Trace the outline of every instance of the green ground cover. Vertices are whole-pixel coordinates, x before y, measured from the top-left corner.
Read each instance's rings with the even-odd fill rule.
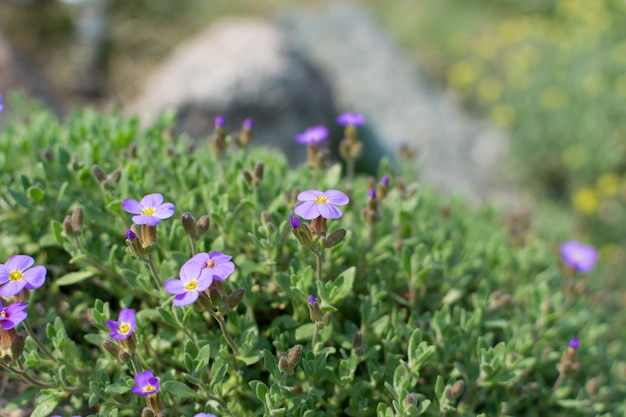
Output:
[[[146,405],[160,409],[155,397],[132,394],[135,375],[148,369],[159,379],[158,396],[165,416],[191,416],[203,412],[219,416],[617,416],[626,412],[623,320],[615,313],[619,300],[603,287],[604,266],[582,276],[563,266],[558,246],[568,236],[546,240],[542,232],[489,208],[477,211],[416,184],[403,184],[388,161],[383,161],[375,179],[343,177],[340,164],[290,170],[279,153],[263,148],[236,148],[232,142],[223,155],[207,142],[170,135],[171,116],[140,130],[137,119],[79,111],[61,123],[45,111],[8,99],[4,105],[23,107],[1,136],[0,260],[24,254],[47,269],[46,283],[23,297],[28,317],[15,328],[21,336],[29,326],[22,353],[19,344],[3,348],[2,374],[27,386],[5,409],[27,407],[35,399],[35,417],[52,415],[137,416]],[[212,285],[202,305],[173,306],[174,297],[163,289],[162,282],[185,275],[180,269],[195,252],[219,251],[233,257],[234,271],[221,285]],[[345,228],[345,239],[322,252],[319,269],[307,230],[289,218],[294,215],[296,189],[337,190],[347,193],[350,203],[341,207],[342,217],[328,220],[327,239],[314,238],[313,242],[333,242],[333,231]],[[132,242],[150,242],[150,229],[134,229],[141,239],[128,242],[132,215],[122,209],[123,200],[158,192],[176,208],[156,228],[156,246],[145,248]],[[106,320],[116,320],[123,307],[136,311],[136,347],[110,337]],[[208,227],[199,234],[183,224],[183,212],[198,218],[207,215]],[[567,349],[573,337],[581,341],[577,350]],[[391,179],[387,190],[379,183],[384,174]],[[2,297],[5,309],[12,297]]]

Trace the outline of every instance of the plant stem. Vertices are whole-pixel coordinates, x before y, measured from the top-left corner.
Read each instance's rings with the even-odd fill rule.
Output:
[[[316,260],[316,273],[318,281],[323,282],[322,269],[323,253],[320,249],[319,251],[314,251],[315,256]]]
[[[191,246],[192,256],[196,255],[197,254],[197,250],[195,240],[190,236],[188,236],[190,245]]]
[[[16,369],[1,362],[0,363],[0,367],[1,367],[16,375],[20,376],[22,378],[33,385],[42,388],[56,388],[55,386],[41,382],[36,380],[25,372],[26,371]]]
[[[57,360],[46,346],[41,343],[41,342],[36,336],[33,330],[28,321],[24,321],[22,322],[26,330],[29,335],[45,356],[52,360],[53,360],[56,364]]]
[[[157,290],[161,288],[161,284],[162,282],[154,264],[152,260],[152,256],[150,255],[149,254],[148,258],[143,258],[143,259],[147,264],[150,270],[151,274],[154,279],[156,287]]]
[[[226,327],[226,324],[221,313],[209,310],[210,315],[217,321],[220,327],[222,332],[233,352],[234,357],[233,360],[233,368],[238,372],[237,357],[239,354],[238,349],[234,341],[230,335]]]
[[[319,333],[319,329],[316,325],[315,327],[312,339],[312,349],[314,354],[316,354],[316,346]]]
[[[134,352],[130,354],[131,364],[136,375],[141,372],[140,371],[141,367],[140,367],[136,356]]]

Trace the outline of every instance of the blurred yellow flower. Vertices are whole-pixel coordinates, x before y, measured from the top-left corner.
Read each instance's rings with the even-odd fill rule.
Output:
[[[482,36],[475,41],[473,45],[473,50],[476,55],[484,59],[488,60],[492,60],[496,55],[498,51],[498,42],[496,36],[489,34]]]
[[[622,97],[626,97],[626,74],[619,77],[618,77],[615,83],[615,88],[618,94],[622,96]]]
[[[515,110],[511,105],[505,104],[498,104],[492,108],[491,113],[491,119],[495,124],[503,127],[507,127],[513,124],[516,118],[516,114]]]
[[[622,247],[614,243],[609,243],[602,245],[599,249],[600,254],[600,258],[604,260],[609,263],[613,263],[619,261],[623,258],[623,253],[624,251]]]
[[[614,173],[607,173],[602,175],[597,179],[596,184],[596,188],[598,195],[608,197],[616,195],[618,193],[620,186],[620,181],[618,175]]]
[[[541,101],[544,107],[553,110],[559,109],[565,104],[566,100],[566,96],[563,90],[557,87],[550,87],[543,91],[541,98]]]
[[[592,214],[596,212],[598,207],[599,202],[597,197],[595,193],[592,189],[586,187],[582,187],[574,192],[572,198],[572,202],[576,210],[582,213],[587,214]]]
[[[611,50],[611,55],[613,59],[617,62],[622,64],[626,64],[626,41],[623,41],[613,46]]]
[[[478,89],[478,96],[481,101],[485,103],[492,103],[498,100],[502,96],[502,92],[503,88],[502,83],[498,80],[493,78],[489,78],[484,80],[479,84]]]
[[[530,22],[526,19],[518,17],[519,18],[510,18],[501,23],[498,29],[498,36],[502,39],[504,43],[509,44],[514,44],[518,43],[524,39],[531,31],[531,27]]]
[[[565,149],[562,156],[562,160],[569,169],[575,170],[585,165],[587,161],[587,153],[585,149],[581,146],[577,145],[573,145]]]
[[[447,76],[449,84],[454,87],[459,88],[467,87],[474,83],[478,78],[481,72],[481,67],[478,63],[471,61],[460,61],[453,65],[449,70]]]
[[[605,78],[600,74],[590,74],[584,79],[583,84],[585,91],[589,94],[593,96],[597,96],[601,94],[606,90],[607,84]]]

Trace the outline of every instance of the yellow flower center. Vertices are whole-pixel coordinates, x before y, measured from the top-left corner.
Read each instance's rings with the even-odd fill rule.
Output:
[[[7,317],[7,313],[4,311],[0,311],[0,317]]]
[[[213,268],[217,265],[216,264],[213,260],[210,260],[206,262],[205,267],[206,268]]]
[[[197,281],[193,280],[186,283],[184,287],[187,291],[195,290],[197,287]]]
[[[9,274],[9,280],[12,281],[19,281],[23,278],[23,274],[22,271],[16,270],[12,270]]]
[[[131,327],[128,323],[121,323],[118,330],[118,333],[123,334],[125,334],[129,332]]]
[[[143,392],[146,393],[150,392],[155,390],[155,387],[153,385],[149,384],[148,384],[143,387]]]
[[[141,211],[142,214],[145,215],[153,216],[155,213],[155,209],[152,207],[145,207],[147,208],[143,208]]]
[[[327,197],[322,195],[323,196],[316,197],[314,201],[317,204],[321,204],[328,203],[329,201]]]

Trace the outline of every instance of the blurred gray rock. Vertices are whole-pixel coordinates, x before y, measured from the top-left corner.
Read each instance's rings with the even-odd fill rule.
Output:
[[[454,96],[433,84],[421,69],[418,61],[402,50],[398,44],[372,17],[364,7],[341,2],[331,2],[328,6],[313,12],[306,12],[300,9],[287,12],[278,17],[279,24],[289,33],[289,37],[313,62],[331,82],[340,111],[360,112],[365,115],[369,129],[390,151],[395,152],[402,143],[418,148],[420,181],[444,191],[480,201],[484,198],[497,199],[509,204],[514,195],[501,164],[507,152],[508,137],[497,129],[466,115]]]
[[[146,82],[139,98],[127,110],[139,114],[144,122],[150,123],[164,110],[176,110],[178,115],[177,130],[186,132],[195,137],[204,138],[213,131],[215,115],[224,115],[231,130],[238,130],[245,117],[252,117],[255,121],[253,142],[279,147],[289,155],[292,162],[305,160],[307,150],[294,142],[294,136],[308,127],[319,124],[332,125],[336,114],[328,84],[299,51],[294,48],[286,35],[270,22],[254,18],[230,18],[218,22],[194,38],[179,46]]]

